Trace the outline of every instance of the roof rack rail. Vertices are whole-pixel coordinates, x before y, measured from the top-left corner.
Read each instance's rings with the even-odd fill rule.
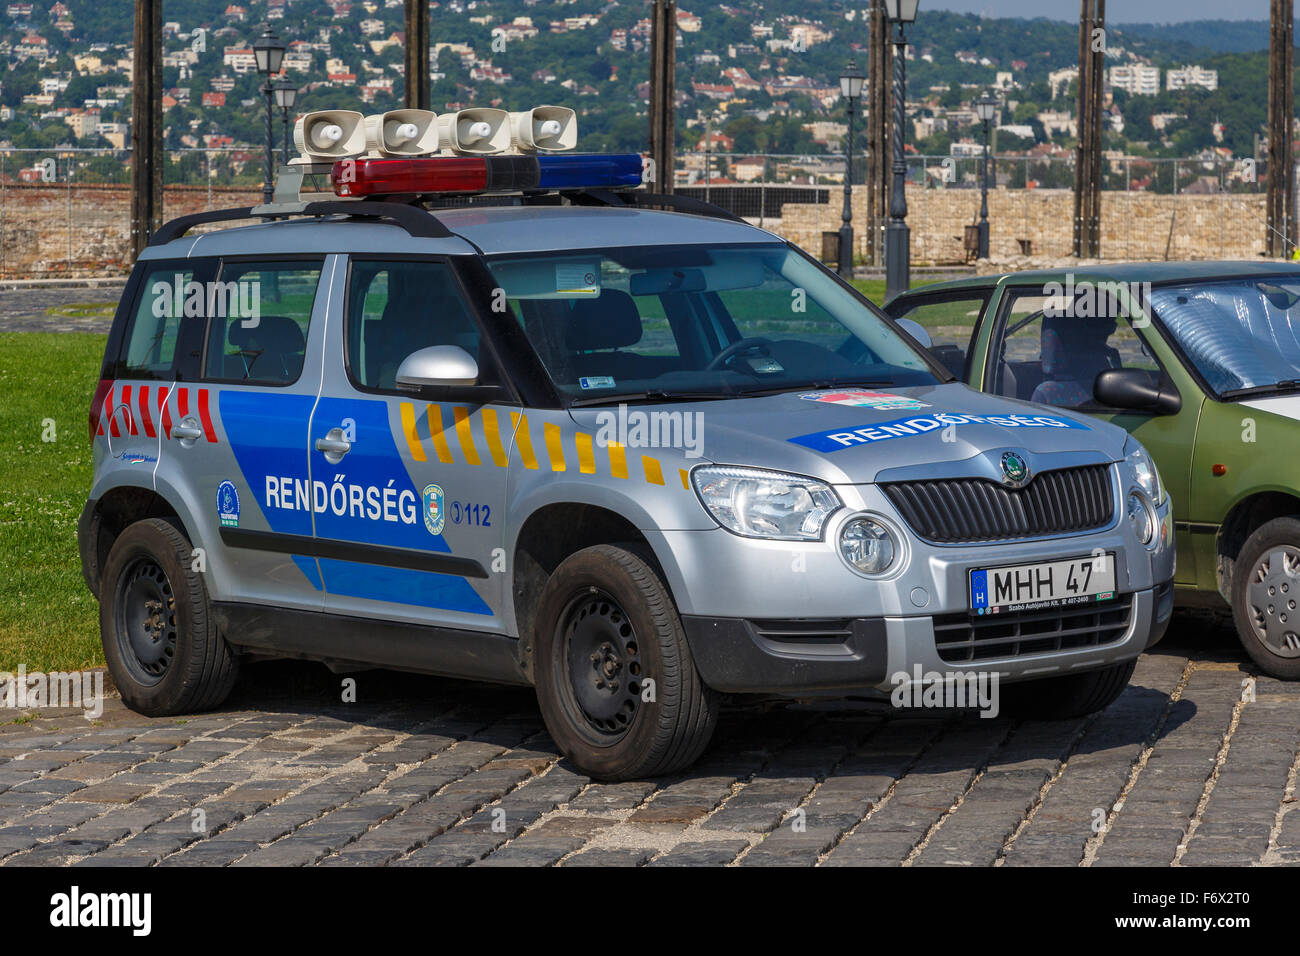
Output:
[[[638,207],[662,207],[678,212],[744,222],[744,218],[708,202],[690,197],[675,195],[644,192],[639,190],[618,191],[605,189],[588,189],[565,194],[572,204],[579,205],[627,206]]]
[[[346,200],[260,205],[202,212],[176,218],[162,225],[149,239],[149,246],[161,245],[184,236],[191,228],[203,224],[257,218],[274,218],[292,216],[309,216],[343,215],[351,217],[388,220],[400,226],[413,238],[447,238],[453,235],[437,217],[421,207],[395,202]]]

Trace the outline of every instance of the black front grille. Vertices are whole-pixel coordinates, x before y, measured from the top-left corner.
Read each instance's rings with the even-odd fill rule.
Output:
[[[1016,490],[982,478],[940,479],[885,483],[881,487],[912,529],[923,539],[938,543],[966,543],[1036,537],[1088,531],[1111,524],[1114,510],[1110,465],[1097,465],[1041,472],[1024,487]]]
[[[1121,640],[1129,628],[1133,603],[1131,594],[1123,594],[1110,601],[1039,611],[974,616],[964,612],[934,616],[933,622],[937,653],[946,663],[959,663],[1105,645]]]

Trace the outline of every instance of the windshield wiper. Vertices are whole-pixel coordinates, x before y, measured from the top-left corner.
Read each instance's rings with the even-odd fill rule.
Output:
[[[1226,390],[1220,393],[1221,398],[1227,399],[1257,395],[1293,392],[1300,391],[1300,379],[1290,379],[1271,384]]]
[[[691,401],[701,401],[740,398],[741,394],[734,392],[710,391],[693,391],[669,392],[660,389],[575,399],[567,407],[574,408],[643,401],[666,402]]]
[[[743,394],[747,396],[763,396],[779,394],[792,391],[811,391],[850,388],[863,388],[892,387],[895,383],[891,380],[879,381],[823,381],[808,383],[790,383],[780,386],[774,386],[766,389],[746,390]]]

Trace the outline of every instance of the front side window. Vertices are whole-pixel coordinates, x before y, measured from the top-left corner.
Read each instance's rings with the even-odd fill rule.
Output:
[[[480,334],[449,265],[438,261],[406,260],[353,260],[349,277],[347,331],[347,366],[354,383],[366,390],[396,391],[396,374],[401,363],[410,354],[426,347],[455,344],[479,361]]]
[[[1246,389],[1255,394],[1291,389],[1300,378],[1300,280],[1295,277],[1276,277],[1158,287],[1151,293],[1151,306],[1155,317],[1174,338],[1184,354],[1214,392],[1225,398]]]
[[[209,319],[204,375],[209,380],[247,384],[286,385],[296,382],[303,368],[308,330],[323,263],[319,261],[225,261],[217,280],[205,289]]]
[[[700,398],[848,385],[926,385],[938,382],[934,368],[895,332],[890,322],[803,256],[781,243],[735,246],[649,246],[527,256],[494,257],[488,263],[495,280],[559,391],[570,399],[680,396]]]
[[[1072,409],[1100,410],[1092,391],[1097,375],[1109,369],[1139,369],[1149,373],[1154,384],[1161,375],[1160,367],[1137,332],[1113,307],[1097,309],[1081,301],[1065,304],[1059,297],[1033,292],[1010,292],[994,354],[992,391],[1005,396]]]

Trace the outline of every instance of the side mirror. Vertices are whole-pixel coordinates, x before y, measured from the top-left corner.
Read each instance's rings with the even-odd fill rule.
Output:
[[[401,362],[396,375],[397,387],[434,398],[453,393],[458,397],[489,400],[501,390],[497,385],[478,385],[479,369],[476,359],[462,348],[453,344],[423,348],[409,355]]]
[[[928,332],[922,325],[915,321],[907,318],[895,319],[898,325],[925,348],[930,349],[933,344],[932,340]]]
[[[1181,397],[1174,386],[1162,387],[1152,382],[1152,373],[1139,369],[1111,369],[1101,372],[1094,381],[1093,393],[1097,402],[1106,407],[1141,412],[1156,415],[1172,415],[1180,411],[1182,406]]]
[[[444,386],[464,386],[476,384],[479,372],[476,360],[460,346],[445,345],[423,348],[407,356],[399,366],[396,377],[398,387],[418,388]]]

